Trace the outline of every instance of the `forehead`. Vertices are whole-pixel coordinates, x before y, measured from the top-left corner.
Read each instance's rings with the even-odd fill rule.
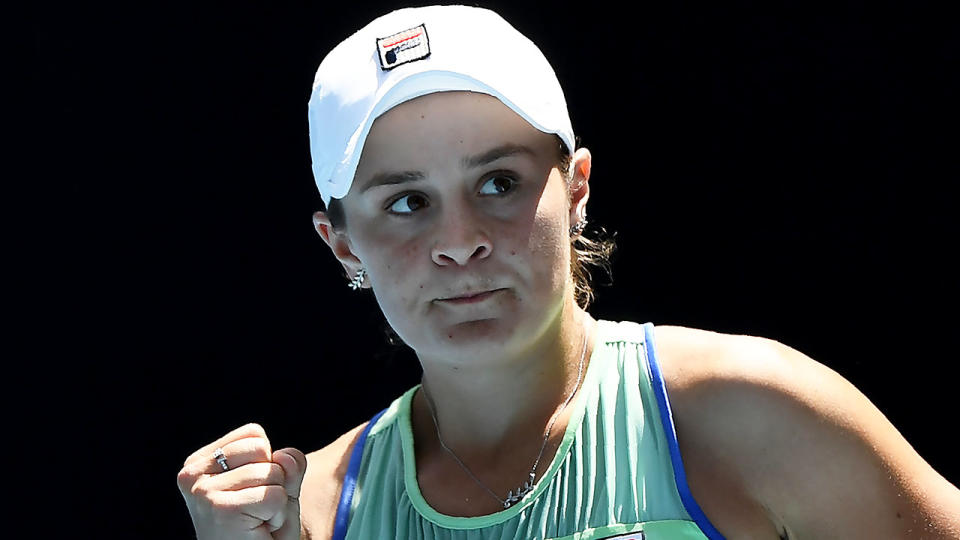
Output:
[[[536,129],[518,114],[495,97],[480,93],[455,91],[429,94],[403,103],[384,113],[374,122],[366,139],[357,172],[357,179],[361,179],[364,171],[374,165],[382,166],[389,163],[395,166],[401,163],[407,165],[426,158],[445,156],[459,159],[461,154],[470,154],[504,144],[521,144],[553,155],[556,151],[556,137]]]
[[[373,126],[391,125],[400,122],[413,120],[432,111],[457,112],[459,118],[475,118],[479,120],[492,114],[500,121],[517,121],[526,124],[525,120],[494,96],[478,92],[462,91],[445,91],[427,94],[404,102],[390,109],[375,120]]]

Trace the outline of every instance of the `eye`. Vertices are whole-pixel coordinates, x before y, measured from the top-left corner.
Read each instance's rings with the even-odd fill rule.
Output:
[[[426,199],[422,194],[414,193],[410,193],[401,196],[390,203],[388,207],[388,212],[395,214],[410,214],[429,205]]]
[[[484,195],[495,195],[505,193],[514,189],[517,183],[512,177],[500,174],[491,177],[480,187],[480,193]]]

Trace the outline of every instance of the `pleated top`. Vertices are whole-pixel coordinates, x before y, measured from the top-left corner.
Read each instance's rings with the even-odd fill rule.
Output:
[[[415,386],[394,401],[370,427],[360,454],[352,497],[342,507],[350,510],[344,521],[348,540],[395,538],[401,540],[592,540],[596,539],[697,540],[721,538],[691,497],[685,480],[668,401],[656,357],[651,323],[599,321],[597,339],[579,393],[569,406],[573,408],[562,442],[547,470],[530,493],[506,510],[479,517],[451,517],[434,510],[423,497],[417,482],[411,415],[412,398],[421,386]]]

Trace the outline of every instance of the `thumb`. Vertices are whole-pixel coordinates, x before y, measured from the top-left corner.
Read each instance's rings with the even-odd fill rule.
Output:
[[[287,493],[288,497],[299,498],[300,494],[300,488],[304,478],[307,466],[307,460],[304,454],[300,450],[293,448],[286,448],[273,452],[272,461],[280,465],[284,472],[284,487]]]
[[[305,455],[300,451],[294,448],[285,448],[272,453],[272,461],[280,465],[284,472],[284,478],[283,485],[288,497],[288,502],[284,511],[284,525],[272,533],[273,538],[277,540],[299,540],[301,531],[300,512],[300,489],[306,472],[307,462]]]

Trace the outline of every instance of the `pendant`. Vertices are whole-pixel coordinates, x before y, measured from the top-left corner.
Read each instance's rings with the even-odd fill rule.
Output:
[[[506,499],[504,500],[503,505],[505,509],[509,508],[515,503],[521,500],[526,495],[532,491],[534,487],[535,473],[531,472],[528,479],[521,487],[517,488],[516,495],[513,490],[509,491]]]

